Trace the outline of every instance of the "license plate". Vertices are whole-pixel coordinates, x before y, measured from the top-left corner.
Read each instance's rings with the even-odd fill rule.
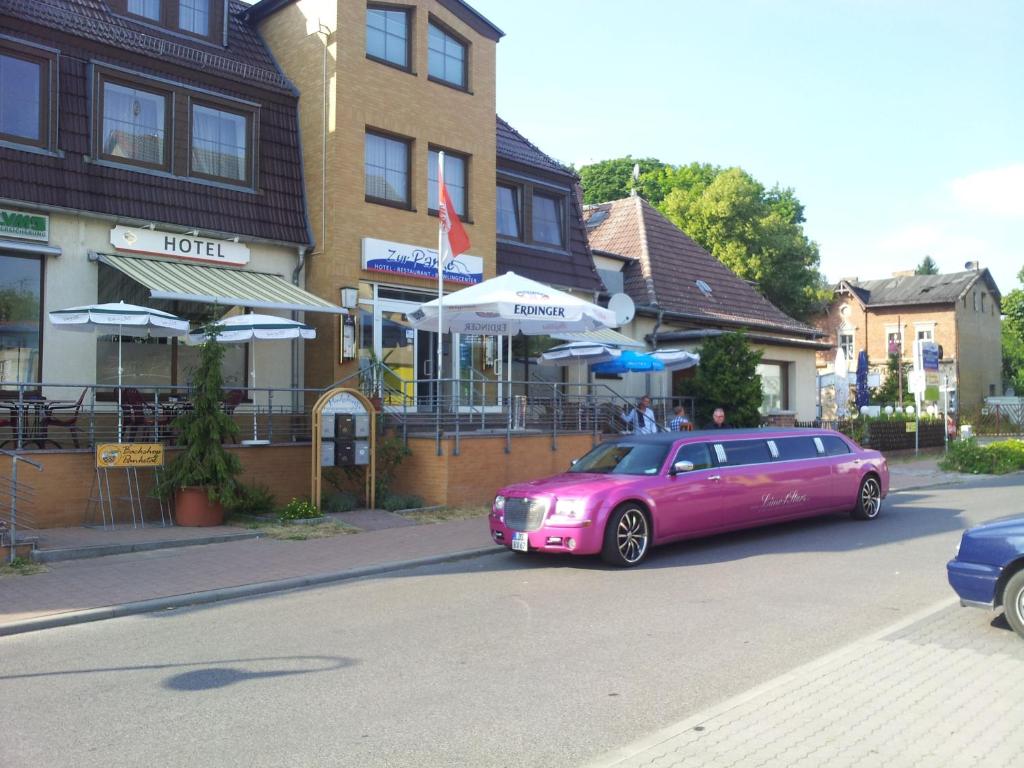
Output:
[[[528,538],[526,532],[513,532],[512,549],[515,551],[528,552]]]

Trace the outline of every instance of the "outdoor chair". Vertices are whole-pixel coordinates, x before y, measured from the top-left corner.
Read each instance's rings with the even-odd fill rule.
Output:
[[[46,402],[39,425],[40,444],[44,446],[48,442],[52,442],[57,448],[61,448],[61,444],[49,437],[49,427],[56,427],[65,428],[70,430],[73,442],[75,448],[80,448],[77,423],[84,400],[89,389],[85,388],[81,393],[77,401],[56,401]]]
[[[245,394],[243,390],[236,389],[230,391],[226,394],[222,403],[222,407],[225,413],[229,415],[233,415],[236,409],[243,399]]]
[[[140,433],[144,434],[149,430],[153,440],[159,442],[163,437],[169,435],[167,428],[177,415],[173,412],[166,412],[146,397],[136,388],[125,388],[122,393],[122,426],[126,437],[129,442],[133,441]]]

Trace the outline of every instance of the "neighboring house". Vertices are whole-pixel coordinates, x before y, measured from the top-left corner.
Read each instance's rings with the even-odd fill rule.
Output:
[[[611,292],[621,280],[622,289],[635,303],[636,317],[622,332],[647,342],[651,349],[678,348],[695,351],[706,338],[729,331],[744,331],[753,348],[764,354],[759,369],[764,391],[763,414],[773,421],[812,420],[817,416],[815,353],[830,348],[832,343],[821,341],[823,333],[786,315],[669,221],[647,201],[635,196],[611,202],[586,206],[585,214],[596,267]],[[649,385],[645,376],[631,374],[621,383],[633,396]],[[678,378],[692,375],[692,371],[679,372],[653,395],[674,393]]]
[[[118,346],[115,336],[90,337],[54,329],[45,319],[47,311],[99,302],[124,301],[163,309],[196,321],[242,306],[280,313],[340,310],[299,289],[301,256],[312,242],[306,215],[298,131],[298,96],[243,15],[249,7],[234,0],[166,0],[162,3],[121,0],[0,0],[0,290],[17,297],[17,316],[4,318],[0,340],[3,380],[114,384],[117,380]],[[171,339],[123,345],[125,385],[186,385],[198,352]],[[286,345],[264,352],[261,386],[301,387],[301,362]],[[248,368],[245,346],[234,346],[226,354],[226,383],[244,386]]]
[[[913,361],[913,340],[918,339],[933,341],[941,347],[940,373],[961,408],[979,407],[985,397],[1000,394],[1001,370],[1001,295],[989,270],[975,268],[958,273],[935,275],[898,274],[892,278],[864,281],[852,278],[839,281],[826,313],[815,322],[818,328],[838,346],[842,347],[853,372],[859,352],[867,350],[870,369],[884,378],[889,355],[897,354],[906,365]],[[820,370],[831,370],[835,360],[834,352],[819,354],[817,364]]]
[[[306,358],[307,383],[321,387],[354,374],[363,360],[379,359],[391,368],[398,380],[388,382],[405,396],[426,400],[433,396],[438,334],[411,329],[404,315],[437,296],[438,195],[438,152],[445,152],[445,182],[472,246],[445,269],[447,293],[496,274],[495,179],[496,174],[495,91],[496,46],[503,33],[462,0],[410,0],[395,4],[354,0],[260,0],[248,12],[275,57],[302,95],[301,141],[316,250],[308,259],[307,285],[319,296],[345,304],[353,313],[350,326],[317,322],[318,337]],[[489,378],[501,377],[506,347],[498,337],[455,335],[455,355],[444,340],[443,376],[459,378],[478,372]]]
[[[497,272],[501,274],[510,271],[575,294],[595,302],[604,287],[595,267],[589,247],[575,173],[551,158],[498,116],[497,121]],[[519,336],[513,339],[511,380],[521,382],[540,378],[561,380],[563,372],[556,368],[536,368],[533,364],[537,355],[552,343],[548,338]],[[618,337],[611,331],[603,333],[602,337],[613,339]]]

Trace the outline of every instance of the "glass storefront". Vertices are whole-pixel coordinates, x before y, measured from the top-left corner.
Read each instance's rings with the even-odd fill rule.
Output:
[[[40,378],[41,298],[42,284],[42,260],[38,257],[16,255],[0,252],[0,389],[6,389],[15,382],[38,382]]]
[[[162,386],[189,386],[199,361],[199,348],[186,345],[180,338],[137,338],[125,335],[120,338],[123,371],[122,382],[125,386],[147,387]],[[98,303],[124,302],[166,311],[197,325],[241,311],[237,308],[187,302],[154,300],[146,288],[119,271],[101,263],[98,278]],[[118,379],[118,335],[114,333],[97,336],[96,383],[102,386],[115,386]],[[226,344],[223,365],[223,386],[234,387],[246,386],[248,344]]]

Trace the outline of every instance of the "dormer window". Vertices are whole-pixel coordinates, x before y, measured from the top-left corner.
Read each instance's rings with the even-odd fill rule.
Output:
[[[217,40],[223,32],[224,12],[225,3],[220,0],[109,0],[113,10],[133,20],[160,27],[170,31],[211,40]]]
[[[127,13],[134,15],[141,16],[148,19],[159,22],[161,19],[161,0],[127,0]]]

